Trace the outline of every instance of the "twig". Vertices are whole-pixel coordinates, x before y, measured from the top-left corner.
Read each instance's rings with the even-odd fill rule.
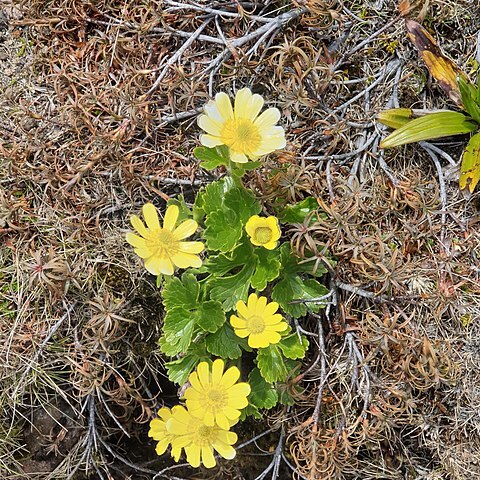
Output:
[[[321,356],[320,359],[320,378],[318,388],[316,405],[312,416],[313,423],[315,431],[318,427],[323,391],[324,387],[326,383],[327,375],[327,370],[325,344],[324,333],[320,315],[313,315],[317,318],[318,336],[319,351]]]
[[[452,166],[457,166],[457,162],[447,153],[441,149],[434,145],[428,142],[423,141],[418,144],[424,148],[427,148],[446,159]]]
[[[157,89],[163,79],[166,75],[171,65],[180,59],[185,50],[194,42],[210,22],[213,18],[208,18],[192,34],[188,40],[181,46],[173,56],[169,58],[161,73],[160,73],[152,86],[145,95],[145,98],[149,98],[153,92]]]
[[[285,429],[282,423],[282,426],[280,436],[277,445],[273,454],[273,458],[269,465],[254,479],[257,480],[263,480],[270,471],[273,470],[272,474],[271,479],[274,480],[278,479],[279,469],[283,451],[284,446],[285,434]]]
[[[427,152],[432,159],[434,163],[437,170],[438,177],[440,190],[440,196],[442,208],[441,217],[441,222],[442,226],[441,231],[441,240],[443,244],[444,244],[445,234],[446,220],[447,198],[446,190],[445,185],[445,181],[443,175],[442,168],[437,156],[432,149],[424,144],[424,142],[420,142],[421,147]],[[447,247],[444,245],[444,247],[447,251]]]
[[[369,43],[380,34],[398,21],[402,17],[397,16],[378,30],[371,35],[366,39],[344,54],[342,56],[335,64],[333,68],[334,72],[338,70],[341,65],[348,59],[350,59],[352,55]]]
[[[401,63],[398,59],[394,59],[387,64],[384,70],[380,76],[373,82],[367,87],[352,98],[346,102],[332,110],[327,117],[336,113],[344,109],[372,90],[380,83],[387,78],[400,67]]]

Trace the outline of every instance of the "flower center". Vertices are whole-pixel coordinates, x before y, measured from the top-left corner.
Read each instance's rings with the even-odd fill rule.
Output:
[[[174,236],[172,232],[166,229],[161,228],[161,229],[150,232],[149,237],[145,239],[146,245],[153,252],[153,256],[162,256],[166,255],[169,256],[173,255],[178,252],[179,248],[179,242]]]
[[[211,388],[208,392],[205,399],[205,409],[213,412],[217,411],[222,410],[228,405],[228,396],[226,392],[219,389]]]
[[[272,231],[270,228],[266,227],[257,227],[255,231],[255,239],[258,243],[262,244],[266,244],[267,243],[271,240],[272,236]]]
[[[210,445],[216,439],[217,435],[217,427],[213,426],[200,425],[198,429],[197,428],[195,443],[199,446],[206,446]]]
[[[261,138],[258,127],[250,120],[241,118],[239,119],[231,119],[225,122],[220,136],[223,143],[235,151],[246,154],[257,150],[261,143]]]
[[[247,329],[250,333],[251,334],[258,334],[262,333],[265,329],[265,323],[262,317],[257,315],[253,315],[248,318],[247,323]]]

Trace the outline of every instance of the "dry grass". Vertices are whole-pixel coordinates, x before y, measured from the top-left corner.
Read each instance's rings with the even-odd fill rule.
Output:
[[[444,108],[447,100],[431,82],[406,37],[394,1],[367,2],[326,0],[249,2],[23,0],[15,6],[0,3],[0,41],[8,55],[0,57],[0,127],[4,131],[0,144],[0,371],[0,471],[5,479],[162,478],[194,478],[188,467],[170,468],[169,459],[157,458],[145,432],[157,407],[176,403],[177,390],[167,382],[157,345],[162,319],[159,291],[123,240],[129,216],[148,200],[162,206],[164,199],[183,193],[190,202],[198,185],[212,178],[198,166],[191,153],[198,140],[194,117],[211,94],[249,86],[281,110],[288,137],[287,150],[269,158],[261,171],[250,174],[249,183],[268,205],[317,196],[324,213],[311,225],[295,225],[288,234],[299,254],[309,261],[328,263],[332,302],[322,317],[305,319],[301,327],[312,335],[312,346],[302,370],[287,388],[299,396],[296,408],[278,411],[239,432],[244,445],[236,460],[195,478],[256,478],[265,467],[269,477],[306,479],[468,479],[479,475],[480,347],[480,272],[479,193],[466,197],[457,192],[458,169],[440,154],[440,169],[419,145],[382,153],[377,149],[382,132],[373,121],[375,112],[389,105]],[[479,19],[472,1],[432,2],[424,23],[441,38],[447,52],[467,70],[472,70]],[[436,144],[457,162],[462,142]],[[255,443],[248,443],[253,431],[263,436]],[[305,389],[300,395],[293,386],[298,380]]]

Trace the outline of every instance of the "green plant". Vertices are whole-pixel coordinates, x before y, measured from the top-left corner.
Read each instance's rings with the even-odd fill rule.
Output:
[[[164,320],[162,334],[159,340],[160,349],[167,358],[166,367],[170,381],[188,387],[184,394],[187,406],[159,411],[160,417],[152,421],[151,437],[159,441],[157,451],[162,454],[171,443],[173,459],[178,460],[184,435],[189,431],[179,425],[178,417],[191,424],[191,431],[198,432],[189,441],[196,446],[202,434],[214,449],[219,434],[224,440],[223,448],[226,458],[231,458],[231,442],[226,442],[229,426],[249,415],[261,418],[263,409],[270,409],[278,404],[291,405],[295,400],[289,392],[299,391],[301,387],[285,388],[290,375],[298,370],[309,346],[308,338],[293,329],[286,320],[290,317],[297,319],[322,308],[322,304],[302,301],[324,296],[329,290],[318,280],[327,271],[320,266],[315,269],[294,256],[289,242],[280,242],[281,230],[277,216],[286,224],[302,222],[319,206],[314,199],[308,198],[297,204],[284,206],[272,216],[261,216],[263,207],[251,190],[243,187],[242,178],[245,172],[261,165],[258,161],[246,162],[284,145],[283,128],[271,125],[280,117],[275,108],[258,115],[264,100],[244,90],[238,91],[234,110],[225,103],[225,94],[217,94],[217,102],[207,104],[206,111],[213,120],[200,116],[199,125],[216,134],[225,144],[195,148],[194,153],[206,170],[226,166],[228,175],[199,190],[191,209],[181,197],[169,200],[162,228],[152,204],[143,207],[147,227],[137,216],[132,217],[132,224],[140,236],[128,232],[127,238],[150,272],[158,275],[157,283],[162,289]],[[215,382],[221,385],[218,362],[231,365],[224,377],[236,377],[248,366],[248,384],[240,383],[228,390],[215,388]],[[200,462],[197,448],[185,449],[189,463],[193,466],[203,465],[214,466],[210,446],[206,458]],[[213,412],[199,420],[198,393],[193,393],[195,388],[204,395]],[[198,231],[198,238],[194,242],[182,240]],[[186,269],[180,276],[173,275],[175,266]],[[226,135],[222,126],[222,117],[228,131]],[[249,395],[245,404],[240,395]],[[256,130],[258,120],[262,127]],[[207,387],[210,378],[213,386]],[[203,250],[203,260],[198,256]],[[232,157],[242,161],[233,162]]]
[[[416,142],[449,136],[477,132],[470,139],[462,156],[459,185],[461,189],[468,188],[472,193],[480,179],[480,135],[478,131],[480,127],[480,76],[477,80],[477,85],[472,84],[468,77],[454,62],[444,55],[432,37],[421,25],[411,20],[406,20],[406,26],[410,37],[419,50],[432,76],[436,79],[452,100],[454,100],[464,112],[444,111],[428,112],[419,117],[415,110],[404,108],[396,108],[383,111],[378,116],[378,121],[395,130],[380,143],[380,148],[390,148]]]

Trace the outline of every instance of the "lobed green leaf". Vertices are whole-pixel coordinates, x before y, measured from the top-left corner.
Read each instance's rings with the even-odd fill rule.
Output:
[[[269,383],[273,383],[283,381],[287,378],[288,373],[289,373],[285,364],[285,360],[282,355],[278,345],[271,345],[268,347],[259,349],[257,356],[257,365],[263,378]]]
[[[260,409],[263,408],[269,409],[274,407],[278,402],[278,393],[273,384],[265,381],[258,368],[254,368],[250,373],[248,382],[251,388],[251,392],[248,398],[250,404]]]

